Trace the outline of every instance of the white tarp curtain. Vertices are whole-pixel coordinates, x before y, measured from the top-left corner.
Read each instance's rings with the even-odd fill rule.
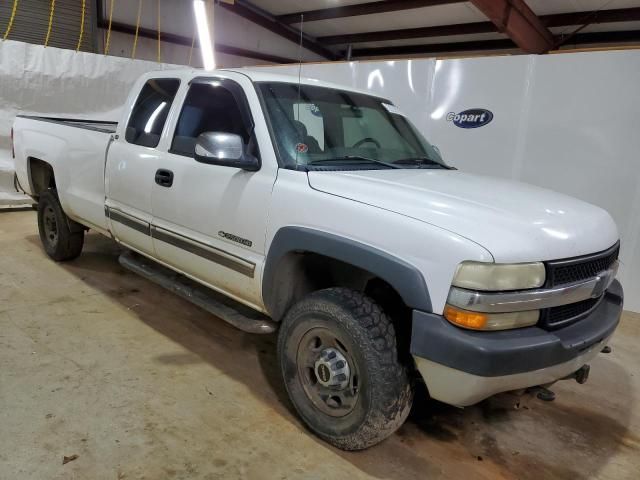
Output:
[[[16,114],[30,114],[72,116],[108,120],[118,120],[120,110],[133,83],[141,74],[150,71],[178,67],[173,65],[88,53],[42,46],[7,40],[0,40],[0,149],[8,149],[10,128]]]
[[[442,60],[428,59],[315,64],[303,65],[302,76],[340,83],[367,90],[392,100],[442,152],[449,163],[465,171],[519,180],[568,194],[604,208],[614,217],[621,234],[621,266],[619,277],[625,289],[625,309],[640,312],[640,93],[640,49],[536,56],[504,56]],[[477,108],[490,110],[494,114],[491,122],[479,128],[461,129],[448,119],[448,114]],[[265,68],[278,73],[298,74],[298,65]]]

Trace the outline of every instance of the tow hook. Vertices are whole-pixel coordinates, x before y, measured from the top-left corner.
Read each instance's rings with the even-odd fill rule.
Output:
[[[577,383],[582,384],[586,383],[588,379],[590,371],[590,366],[585,364],[578,370],[574,373],[574,377]]]
[[[577,383],[582,384],[586,383],[588,379],[590,371],[590,366],[585,364],[581,368],[567,376],[562,379],[575,379]]]
[[[543,401],[550,402],[554,400],[556,396],[554,392],[545,387],[541,386],[534,386],[536,387],[531,387],[527,389],[527,393],[535,394],[537,398]]]

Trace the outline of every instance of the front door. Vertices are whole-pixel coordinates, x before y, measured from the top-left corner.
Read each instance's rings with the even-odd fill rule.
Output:
[[[172,173],[173,180],[171,186],[155,184],[152,192],[153,214],[152,235],[157,256],[160,260],[211,287],[258,309],[262,309],[259,270],[264,258],[266,224],[271,193],[278,169],[270,162],[254,173],[236,168],[200,163],[194,159],[196,138],[203,132],[222,132],[240,135],[249,151],[259,158],[260,152],[256,138],[267,137],[266,126],[262,120],[261,135],[257,135],[248,99],[239,82],[228,78],[206,78],[192,81],[186,94],[182,109],[175,123],[174,134],[157,167]],[[247,78],[245,87],[254,90]],[[258,100],[256,95],[250,99],[257,104]]]
[[[123,135],[110,146],[106,166],[106,193],[105,212],[110,222],[110,230],[117,240],[136,250],[149,255],[154,254],[151,236],[152,206],[152,189],[159,159],[158,146],[166,120],[180,83],[179,79],[167,78],[149,79],[142,87],[133,108]]]

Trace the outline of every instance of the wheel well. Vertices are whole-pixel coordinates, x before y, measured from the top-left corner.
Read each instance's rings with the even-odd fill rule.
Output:
[[[54,172],[52,166],[46,162],[36,158],[31,157],[28,159],[29,175],[29,179],[33,197],[39,197],[40,194],[48,189],[56,187]]]
[[[372,298],[392,318],[398,340],[399,350],[408,353],[411,330],[411,309],[407,307],[398,291],[385,280],[366,270],[342,261],[320,254],[308,252],[290,252],[281,258],[265,302],[273,319],[279,321],[293,304],[312,292],[326,288],[343,287],[359,291]]]

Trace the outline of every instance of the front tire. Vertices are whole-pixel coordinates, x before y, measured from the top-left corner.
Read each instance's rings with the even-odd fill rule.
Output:
[[[278,340],[278,357],[287,392],[298,413],[310,429],[328,443],[345,450],[361,450],[381,442],[401,426],[409,414],[414,394],[405,367],[399,362],[394,328],[392,322],[375,302],[359,292],[343,288],[333,288],[313,293],[293,306],[287,314],[280,328]]]
[[[73,259],[79,256],[82,250],[84,241],[84,229],[81,225],[68,218],[64,212],[54,191],[52,190],[47,190],[40,195],[38,203],[38,225],[40,238],[44,249],[48,256],[57,261],[64,261]]]

